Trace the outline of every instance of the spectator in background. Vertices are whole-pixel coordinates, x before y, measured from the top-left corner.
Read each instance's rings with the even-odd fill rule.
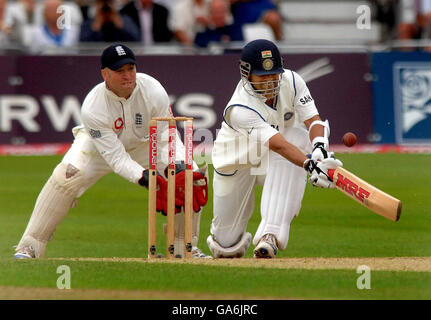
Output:
[[[230,0],[231,4],[231,9],[233,16],[235,24],[240,28],[245,24],[256,23],[261,22],[266,24],[270,26],[274,34],[275,39],[279,41],[283,39],[282,20],[281,16],[278,11],[277,7],[273,0]]]
[[[194,43],[200,47],[207,47],[210,42],[226,43],[232,41],[238,41],[242,40],[242,34],[240,29],[236,28],[233,22],[233,18],[230,12],[230,5],[228,0],[210,0],[208,27],[202,32],[198,32],[195,37]]]
[[[83,16],[84,21],[88,19],[89,19],[89,10],[91,6],[91,0],[74,0],[74,2],[79,8],[81,12],[82,18]]]
[[[177,41],[185,45],[193,45],[196,33],[204,31],[209,23],[208,15],[209,11],[209,0],[178,0],[172,7],[172,11],[169,18],[169,27]]]
[[[163,6],[169,11],[171,11],[171,9],[174,3],[175,4],[178,0],[155,0],[154,2]]]
[[[380,41],[384,42],[388,40],[393,40],[397,38],[396,21],[396,16],[397,4],[399,0],[371,0],[372,8],[372,12],[375,12],[376,21],[380,23],[382,28]]]
[[[20,4],[21,2],[23,6],[23,12],[26,18],[27,23],[34,24],[36,21],[36,9],[37,1],[35,0],[19,0]]]
[[[32,29],[36,26],[42,26],[44,23],[44,0],[35,1],[37,0],[19,0],[17,1],[10,1],[8,4],[7,16],[6,18],[7,24],[10,28],[10,33],[9,35],[11,42],[23,45],[27,47],[32,41],[31,37]],[[78,6],[73,1],[64,1],[62,4],[61,12],[66,14],[71,24],[81,26],[83,19]],[[66,9],[68,13],[65,13]]]
[[[156,3],[152,0],[138,0],[136,1],[129,1],[120,11],[121,14],[129,16],[135,23],[138,27],[140,34],[140,38],[144,45],[151,45],[155,43],[166,42],[171,41],[173,37],[172,33],[168,27],[168,20],[169,12],[167,8],[162,5]]]
[[[80,40],[85,42],[86,41],[99,42],[97,41],[112,42],[121,42],[140,41],[140,36],[138,28],[130,17],[126,15],[121,15],[116,6],[114,0],[96,0],[95,7],[95,13],[94,18],[87,19],[83,24],[81,30]]]
[[[43,13],[44,21],[42,26],[34,25],[30,30],[30,35],[29,39],[32,40],[27,44],[31,53],[41,53],[45,50],[54,47],[69,47],[79,43],[79,28],[75,25],[65,19],[61,19],[63,12],[58,8],[64,4],[61,0],[45,0]]]
[[[27,27],[32,25],[36,23],[37,19],[36,10],[37,5],[35,0],[19,0],[17,1],[8,3],[8,9],[5,18],[5,23],[8,27],[9,38],[11,42],[18,44],[24,44],[25,40],[25,31]]]
[[[431,39],[431,0],[400,0],[398,4],[398,40],[404,40]],[[403,46],[400,50],[406,51],[417,50],[418,48]],[[426,47],[425,51],[431,51],[431,47]]]
[[[422,37],[422,38],[427,39],[431,39],[431,0],[422,0],[421,15],[421,24],[423,32]],[[427,48],[428,51],[430,51],[430,48]]]
[[[399,0],[398,25],[398,38],[401,40],[419,39],[421,36],[421,29],[419,21],[420,9],[420,3],[415,0]]]
[[[7,24],[6,19],[6,13],[8,0],[0,0],[0,46],[8,44],[9,40],[9,34],[11,29],[9,25]]]

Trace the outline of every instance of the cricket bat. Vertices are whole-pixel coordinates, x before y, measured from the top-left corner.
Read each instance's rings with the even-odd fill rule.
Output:
[[[401,201],[384,192],[358,177],[342,167],[339,167],[335,169],[328,170],[329,177],[333,180],[336,188],[370,210],[384,217],[393,221],[398,221],[401,215],[402,205]]]

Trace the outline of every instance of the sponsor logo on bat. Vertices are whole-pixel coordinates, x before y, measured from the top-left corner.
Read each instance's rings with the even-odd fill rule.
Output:
[[[347,193],[355,197],[360,201],[365,204],[369,203],[366,201],[370,195],[370,192],[359,186],[352,181],[342,175],[342,174],[338,173],[336,179],[336,185],[339,187]]]

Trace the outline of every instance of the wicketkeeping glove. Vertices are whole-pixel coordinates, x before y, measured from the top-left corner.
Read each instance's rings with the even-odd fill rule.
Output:
[[[341,161],[337,159],[333,158],[328,158],[321,161],[316,161],[312,159],[308,160],[304,163],[304,168],[310,175],[309,181],[313,186],[325,188],[334,188],[335,186],[331,178],[329,177],[328,172],[329,169],[335,169],[338,167],[342,167],[343,165]]]
[[[193,211],[197,212],[204,206],[206,205],[208,198],[208,191],[207,178],[205,174],[206,170],[206,166],[201,168],[200,168],[198,172],[193,172]],[[179,162],[181,163],[176,164],[176,206],[184,207],[185,202],[185,166],[184,162]]]
[[[198,172],[193,172],[193,209],[195,212],[199,212],[199,210],[207,204],[208,198],[208,188],[207,167],[206,165],[200,168]]]
[[[156,200],[156,210],[164,215],[167,215],[167,182],[165,178],[159,174],[157,173],[156,179],[157,183]],[[139,179],[138,183],[142,186],[146,187],[148,190],[149,184],[149,170],[144,170],[143,173],[142,177]],[[180,212],[182,208],[176,206],[176,213]]]

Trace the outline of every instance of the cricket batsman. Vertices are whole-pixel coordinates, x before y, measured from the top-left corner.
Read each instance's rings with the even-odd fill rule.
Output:
[[[172,117],[168,95],[162,85],[155,78],[143,73],[137,73],[134,53],[126,45],[115,44],[106,48],[101,56],[101,72],[104,82],[97,85],[88,93],[83,103],[81,111],[82,125],[73,128],[74,142],[45,184],[38,197],[26,229],[16,249],[15,258],[19,259],[43,257],[48,241],[52,238],[56,228],[72,207],[76,205],[78,198],[101,178],[108,173],[113,172],[133,183],[148,188],[149,174],[149,123],[152,117]],[[207,180],[194,162],[193,211],[193,226],[192,257],[206,257],[197,246],[201,208],[207,203]],[[165,169],[168,165],[168,127],[160,124],[158,135],[161,139],[159,150],[157,185],[157,210],[166,216],[167,210],[167,181],[165,177]],[[176,157],[177,166],[176,187],[176,203],[184,204],[184,186],[185,180],[184,147],[177,132]],[[180,205],[175,216],[175,244],[184,233],[184,214]],[[176,251],[176,255],[183,253]]]
[[[293,71],[283,68],[283,62],[277,46],[271,41],[260,39],[248,43],[243,49],[239,65],[241,78],[233,94],[224,111],[222,125],[213,146],[212,157],[214,168],[213,193],[214,214],[207,242],[214,258],[242,257],[249,247],[252,235],[246,231],[248,222],[254,210],[254,189],[257,184],[264,185],[260,201],[261,221],[253,240],[255,258],[274,258],[279,250],[284,250],[288,242],[291,220],[299,214],[307,180],[307,172],[313,186],[333,189],[334,185],[328,175],[329,170],[343,165],[329,150],[329,139],[330,131],[329,122],[321,119],[312,97],[303,79]],[[305,156],[312,153],[311,160]]]

